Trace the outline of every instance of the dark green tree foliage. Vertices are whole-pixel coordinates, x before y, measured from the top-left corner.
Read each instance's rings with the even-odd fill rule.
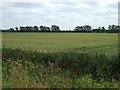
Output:
[[[16,31],[18,31],[18,27],[15,27]]]
[[[88,25],[84,25],[86,26],[83,26],[83,30],[86,31],[91,31],[91,29],[92,27]]]
[[[52,24],[51,29],[52,31],[56,32],[60,31],[60,30],[59,26],[53,25]]]
[[[38,26],[33,26],[35,27],[29,26],[20,26],[18,30],[18,27],[15,27],[15,31],[14,28],[6,29],[7,30],[2,30],[2,32],[15,32],[13,31],[18,32],[92,32],[103,33],[107,32],[105,33],[116,33],[120,32],[120,26],[118,25],[113,25],[115,24],[111,25],[108,26],[108,30],[104,28],[106,27],[102,26],[104,27],[95,28],[97,29],[92,29],[92,27],[90,25],[78,26],[75,27],[74,31],[70,30],[60,30],[59,26],[53,25],[52,24],[51,28],[46,26],[40,26],[38,29]]]
[[[100,27],[96,29],[93,29],[94,32],[101,33],[102,32],[102,28],[105,29],[102,27]]]
[[[21,32],[33,32],[33,29],[35,29],[31,26],[27,26],[25,27],[21,26],[20,29]]]
[[[50,30],[50,28],[45,26],[40,26],[40,31],[45,32],[49,32]]]
[[[101,32],[101,27],[99,27],[97,31],[97,32]]]
[[[83,29],[83,27],[81,26],[76,26],[74,30],[75,31],[82,31]]]
[[[34,31],[37,32],[39,31],[39,28],[36,26],[34,26]]]
[[[14,32],[14,28],[10,28],[10,31],[13,32]]]
[[[85,26],[76,26],[74,30],[75,31],[91,31],[91,29],[92,27],[88,25],[83,25]]]
[[[114,25],[109,25],[108,28],[109,31],[107,32],[117,32],[115,33],[120,32],[120,26],[118,25],[116,25],[112,24]]]
[[[93,29],[92,32],[97,32],[97,29]]]
[[[108,30],[112,30],[112,25],[109,25],[108,28]]]
[[[26,31],[26,28],[22,26],[20,26],[20,31],[22,32]]]
[[[40,27],[40,31],[44,31],[44,26],[40,26],[39,29]]]
[[[103,32],[105,32],[105,27],[102,27],[101,32],[105,33]]]
[[[33,32],[34,30],[35,29],[31,26],[27,26],[25,27],[27,32]]]
[[[50,31],[50,28],[49,27],[45,27],[46,32],[47,31]]]

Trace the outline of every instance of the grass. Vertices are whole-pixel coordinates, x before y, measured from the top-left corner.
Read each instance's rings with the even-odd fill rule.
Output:
[[[7,49],[3,48],[3,87],[6,88],[119,88],[120,72],[119,67],[120,69],[120,62],[117,56],[111,56],[100,54],[90,54],[86,53],[68,52],[53,52],[55,53],[47,52],[37,52],[25,51],[18,49]]]
[[[118,55],[118,42],[118,34],[114,33],[60,33],[3,33],[2,37],[3,39],[2,57],[2,61],[3,83],[3,87],[6,88],[120,88],[120,82],[119,84],[120,78],[120,61]]]
[[[3,45],[7,48],[13,48],[28,49],[47,50],[51,50],[64,51],[74,49],[80,52],[88,52],[92,53],[93,52],[97,52],[109,54],[116,55],[118,54],[118,34],[114,33],[3,33],[2,35],[3,41]]]
[[[87,53],[68,52],[52,52],[54,53],[48,52],[37,52],[25,51],[18,49],[3,49],[3,61],[7,61],[5,60],[10,59],[16,60],[18,59],[23,60],[21,59],[32,61],[34,63],[39,64],[39,63],[47,65],[51,64],[52,65],[56,67],[64,68],[65,69],[70,69],[71,71],[76,73],[80,75],[84,75],[85,73],[89,74],[93,74],[95,77],[95,78],[99,77],[114,78],[111,76],[117,75],[117,74],[119,71],[120,61],[117,56],[112,56],[104,54],[97,53],[93,54]]]

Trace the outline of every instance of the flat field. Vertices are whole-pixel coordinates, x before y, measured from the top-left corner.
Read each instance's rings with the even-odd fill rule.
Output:
[[[2,36],[3,43],[2,43],[5,48],[2,48],[2,58],[3,56],[2,63],[2,74],[3,78],[2,80],[4,89],[5,88],[120,88],[120,62],[118,56],[118,34],[114,33],[3,33]],[[39,49],[42,52],[38,52]],[[13,48],[15,49],[10,49]],[[48,50],[47,52],[45,51]]]
[[[12,48],[29,49],[46,50],[54,50],[61,51],[71,50],[81,52],[91,52],[89,53],[95,52],[104,53],[113,55],[117,55],[118,53],[118,34],[114,33],[3,33],[2,36],[3,43],[2,43],[4,47],[8,48]]]

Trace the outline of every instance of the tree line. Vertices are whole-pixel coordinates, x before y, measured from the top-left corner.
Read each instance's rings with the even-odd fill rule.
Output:
[[[38,26],[40,27],[36,26],[22,26],[8,29],[4,30],[1,31],[4,32],[90,32],[105,33],[105,32],[112,33],[118,33],[120,30],[120,26],[119,25],[115,25],[113,24],[114,25],[109,25],[107,29],[103,26],[104,27],[99,27],[95,29],[91,29],[93,28],[89,25],[80,26],[76,26],[74,30],[60,30],[59,26],[55,25],[50,26],[52,27],[42,26]]]

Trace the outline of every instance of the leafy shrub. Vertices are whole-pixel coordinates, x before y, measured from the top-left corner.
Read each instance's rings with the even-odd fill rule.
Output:
[[[41,52],[37,51],[23,50],[25,51],[18,49],[9,49],[3,48],[3,61],[7,62],[6,61],[6,60],[11,59],[15,60],[20,59],[18,60],[23,60],[23,59],[31,62],[37,65],[37,64],[41,64],[46,65],[47,68],[49,66],[49,62],[53,63],[53,64],[57,63],[57,67],[64,69],[66,69],[70,70],[78,75],[92,74],[92,76],[94,79],[98,79],[102,78],[111,79],[109,78],[119,79],[120,71],[119,69],[120,65],[120,61],[118,57],[116,56],[112,56],[104,54],[96,53],[92,54],[86,53],[70,52],[71,51],[65,52]]]
[[[35,64],[30,61],[22,59],[23,60],[16,59],[18,60],[8,59],[10,60],[3,61],[3,87],[8,88],[118,88],[119,85],[118,84],[115,80],[111,79],[107,80],[104,78],[102,78],[98,80],[96,78],[96,80],[92,78],[92,75],[88,75],[86,74],[79,77],[78,75],[74,74],[74,72],[69,72],[72,70],[67,69],[67,72],[64,68],[64,70],[60,72],[62,73],[58,72],[50,72],[48,68],[50,68],[51,67],[46,68],[44,65],[40,64]]]
[[[75,80],[73,83],[73,88],[117,88],[118,86],[118,84],[113,80],[112,80],[108,82],[106,80],[102,79],[101,80],[97,82],[97,81],[92,79],[91,76],[92,75],[87,75],[83,76],[79,79]]]

